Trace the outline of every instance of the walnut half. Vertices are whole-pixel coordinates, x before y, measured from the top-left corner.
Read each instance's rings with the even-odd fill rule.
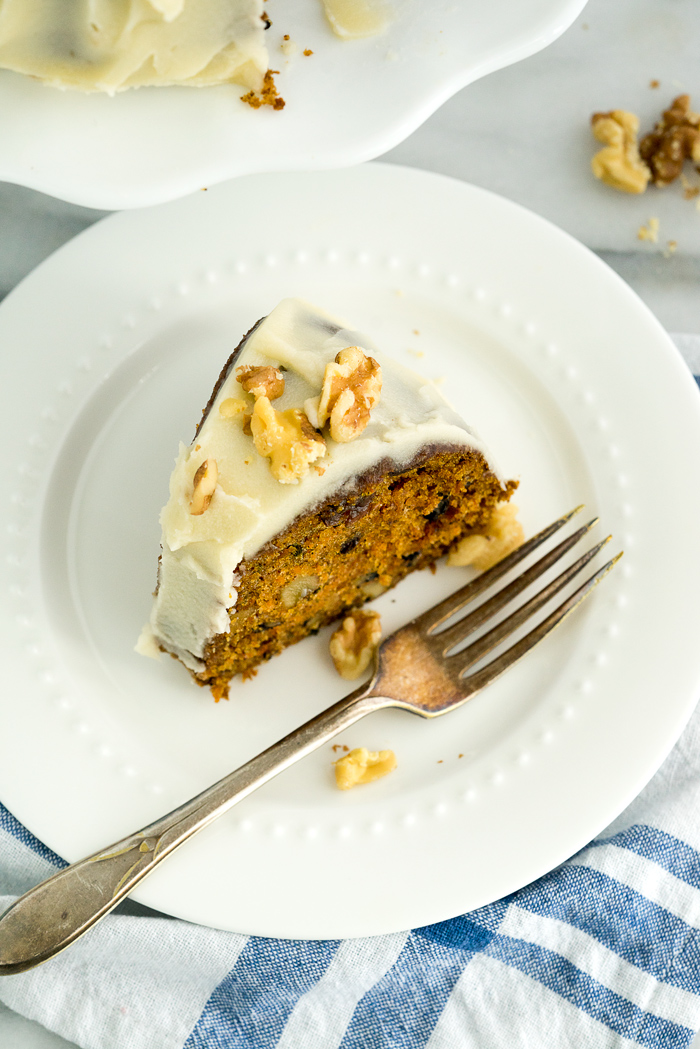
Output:
[[[594,113],[591,119],[593,135],[606,146],[592,157],[591,165],[594,175],[613,188],[630,193],[640,193],[644,192],[651,177],[651,172],[640,156],[637,141],[639,119],[635,114],[622,110],[615,110],[607,113]]]
[[[370,664],[381,638],[381,620],[378,612],[363,610],[355,610],[344,618],[341,627],[334,632],[330,640],[329,649],[337,671],[345,680],[354,680],[363,674]]]
[[[255,447],[259,454],[270,459],[270,469],[275,479],[284,484],[296,484],[308,471],[310,464],[326,455],[326,446],[322,436],[316,432],[303,412],[297,409],[289,409],[283,412],[276,411],[272,406],[268,397],[263,395],[257,398],[250,425]]]
[[[321,429],[328,421],[331,438],[340,444],[352,441],[364,431],[370,419],[370,411],[380,400],[382,383],[381,368],[375,359],[366,355],[358,346],[341,349],[334,362],[326,365],[323,384],[320,399],[307,401],[305,406],[314,425]]]

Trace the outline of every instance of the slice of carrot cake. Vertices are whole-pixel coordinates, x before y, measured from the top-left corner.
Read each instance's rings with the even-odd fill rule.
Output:
[[[170,482],[170,498],[162,513],[162,551],[152,615],[138,647],[145,651],[154,644],[182,661],[199,684],[210,686],[215,697],[225,696],[234,674],[250,675],[258,664],[398,583],[408,572],[428,566],[468,533],[485,531],[497,503],[508,499],[517,484],[501,479],[490,464],[484,445],[431,384],[379,352],[364,335],[302,300],[286,299],[248,332],[222,369],[191,446],[182,445]]]

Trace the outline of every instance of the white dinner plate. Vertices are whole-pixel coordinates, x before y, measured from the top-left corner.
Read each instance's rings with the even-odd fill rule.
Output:
[[[59,91],[19,74],[0,70],[0,178],[79,204],[104,209],[122,209],[164,202],[238,175],[257,172],[324,169],[351,165],[377,156],[404,140],[447,99],[470,82],[539,51],[559,36],[578,16],[586,0],[394,0],[389,0],[394,15],[384,35],[348,42],[333,35],[322,12],[321,0],[269,0],[266,6],[273,25],[266,33],[270,62],[286,104],[284,111],[253,110],[239,101],[239,88],[147,88],[110,97]],[[287,58],[279,48],[286,33],[299,48]]]
[[[76,860],[175,807],[350,690],[329,663],[327,630],[285,651],[217,705],[174,659],[146,660],[132,649],[149,611],[159,549],[158,517],[179,439],[188,442],[222,364],[242,333],[286,295],[304,296],[370,333],[380,347],[439,382],[459,410],[484,435],[507,475],[521,479],[516,497],[528,535],[582,501],[626,556],[578,612],[523,662],[465,707],[430,723],[400,711],[379,712],[339,736],[338,745],[395,749],[399,769],[380,782],[342,794],[334,785],[330,744],[277,778],[171,857],[135,894],[143,903],[199,923],[263,935],[320,938],[382,933],[445,919],[514,891],[570,856],[618,814],[656,770],[686,723],[700,688],[700,552],[694,528],[700,517],[700,398],[686,367],[654,317],[619,278],[580,244],[536,216],[487,192],[439,176],[390,166],[370,165],[344,172],[251,177],[157,208],[109,217],[72,241],[39,267],[0,306],[5,556],[2,561],[0,799],[31,831],[67,860]],[[469,570],[444,567],[416,574],[374,603],[390,631],[464,582]]]

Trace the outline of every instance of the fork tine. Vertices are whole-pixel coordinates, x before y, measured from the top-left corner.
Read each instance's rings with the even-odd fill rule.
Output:
[[[451,627],[432,636],[442,647],[442,653],[445,657],[453,648],[490,619],[552,566],[580,540],[599,520],[595,518],[560,543],[551,551],[540,559],[536,563],[471,613],[461,619]]]
[[[584,508],[582,503],[574,509],[551,524],[499,562],[462,588],[415,619],[412,625],[431,634],[448,619],[458,612],[529,555]]]
[[[450,663],[459,661],[458,673],[462,675],[502,641],[508,637],[541,608],[593,559],[603,546],[611,539],[610,535],[586,553],[539,592],[509,616],[457,655],[450,657]]]
[[[564,602],[528,634],[482,669],[464,678],[464,699],[470,698],[492,682],[524,656],[559,625],[586,597],[623,556],[621,551],[591,577]]]

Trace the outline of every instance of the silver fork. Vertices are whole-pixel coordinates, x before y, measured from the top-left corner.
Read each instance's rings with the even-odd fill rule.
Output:
[[[519,608],[460,651],[461,645],[566,554],[598,520],[585,524],[469,614],[448,626],[449,621],[545,542],[583,508],[578,506],[465,586],[385,639],[378,650],[375,672],[371,680],[185,804],[133,834],[56,873],[18,899],[0,918],[0,976],[23,972],[59,953],[105,916],[181,844],[276,775],[366,715],[383,708],[398,707],[426,717],[435,717],[462,705],[507,670],[562,622],[619,560],[621,553],[604,565],[528,633],[479,670],[471,669],[548,603],[594,558],[610,537],[597,544]]]

